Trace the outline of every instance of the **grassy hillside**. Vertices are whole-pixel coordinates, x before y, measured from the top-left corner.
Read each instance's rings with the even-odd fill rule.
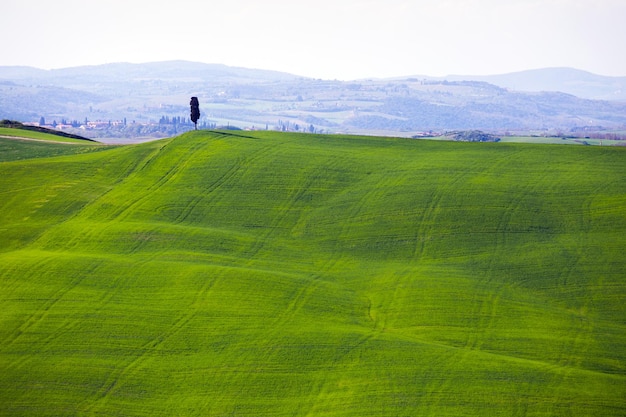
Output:
[[[23,125],[18,122],[13,122],[18,124],[10,126],[8,123],[0,123],[0,136],[4,136],[29,139],[78,144],[98,144],[98,142],[75,135],[49,129]]]
[[[74,155],[43,156],[0,162],[0,415],[249,416],[536,416],[540,415],[619,416],[626,414],[626,257],[626,150],[617,148],[458,143],[371,138],[280,134],[272,132],[243,133],[193,132],[177,138]]]
[[[35,159],[43,157],[48,157],[64,155],[70,155],[104,150],[108,147],[104,145],[96,146],[96,142],[85,142],[59,143],[57,140],[51,141],[45,139],[29,140],[22,140],[25,138],[15,137],[3,137],[0,132],[0,162],[7,162],[25,159]]]

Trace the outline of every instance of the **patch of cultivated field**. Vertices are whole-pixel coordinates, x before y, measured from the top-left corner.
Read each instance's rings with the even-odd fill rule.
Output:
[[[88,145],[97,145],[98,143],[93,141],[60,136],[52,133],[48,133],[23,129],[0,127],[0,137],[12,137],[26,139],[32,139],[46,141],[77,144]]]
[[[491,416],[534,415],[623,416],[626,410],[626,149],[499,143],[460,143],[377,138],[283,134],[273,132],[237,133],[198,131],[168,140],[54,156],[25,143],[0,162],[0,415],[257,416]]]

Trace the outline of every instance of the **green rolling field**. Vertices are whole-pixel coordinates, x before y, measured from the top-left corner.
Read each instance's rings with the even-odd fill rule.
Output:
[[[85,145],[90,144],[94,145],[98,143],[90,139],[84,138],[80,139],[77,137],[71,137],[63,136],[65,133],[47,129],[42,129],[42,131],[30,130],[20,124],[21,127],[3,127],[3,122],[12,123],[3,119],[0,123],[0,137],[8,137],[19,138],[23,140],[29,140],[31,139],[70,144],[81,144]]]
[[[626,406],[626,149],[506,143],[465,143],[364,137],[301,135],[270,132],[198,132],[138,145],[113,147],[0,140],[0,416],[625,416]]]

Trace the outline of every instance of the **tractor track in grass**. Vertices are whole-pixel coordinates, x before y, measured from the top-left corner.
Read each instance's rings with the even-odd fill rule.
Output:
[[[252,261],[267,244],[268,240],[278,231],[285,233],[293,232],[294,227],[296,227],[301,219],[299,218],[285,225],[285,221],[290,218],[297,205],[302,203],[302,197],[309,191],[316,180],[316,173],[336,168],[341,161],[337,158],[326,159],[326,163],[319,164],[312,169],[308,167],[301,169],[306,170],[307,174],[304,181],[288,193],[284,201],[279,208],[279,214],[273,216],[270,224],[263,227],[262,232],[251,248],[248,257]],[[304,177],[301,173],[298,177]],[[298,215],[302,216],[303,212]]]
[[[357,336],[355,341],[342,343],[342,349],[338,350],[338,354],[334,357],[333,362],[330,366],[333,370],[331,378],[320,380],[310,390],[306,399],[300,406],[300,412],[306,416],[314,416],[323,414],[325,410],[332,408],[336,403],[333,398],[336,394],[341,394],[341,390],[336,389],[342,385],[344,380],[361,365],[360,360],[360,353],[370,341],[377,337],[377,332],[371,331]]]
[[[400,176],[388,176],[383,180],[378,180],[376,184],[369,187],[359,200],[352,204],[348,211],[350,220],[342,222],[341,230],[339,234],[341,240],[344,240],[344,236],[349,237],[353,235],[353,231],[356,227],[356,220],[366,217],[362,213],[369,207],[375,206],[374,202],[380,201],[394,187],[401,183],[406,179],[406,175]],[[394,279],[393,283],[387,286],[394,289],[392,295],[383,295],[389,292],[381,292],[382,297],[374,297],[378,300],[374,304],[372,296],[366,295],[369,302],[368,311],[368,316],[373,323],[373,328],[377,331],[386,332],[389,318],[389,310],[393,303],[397,292],[401,284],[399,274],[393,272]],[[391,238],[388,235],[386,239]]]
[[[369,185],[357,200],[348,200],[348,205],[340,219],[333,219],[335,223],[339,223],[339,230],[336,234],[334,251],[339,251],[356,248],[371,236],[364,237],[360,235],[356,237],[358,229],[364,224],[376,221],[380,214],[376,212],[372,212],[368,213],[367,210],[377,206],[376,202],[383,200],[383,198],[393,187],[402,182],[404,178],[389,175],[377,180],[375,184]]]
[[[393,328],[393,324],[390,320],[389,312],[393,310],[402,310],[403,306],[398,304],[402,294],[414,279],[415,275],[420,273],[420,260],[427,256],[427,243],[432,237],[432,233],[436,229],[437,219],[443,202],[452,198],[451,191],[457,189],[462,181],[474,175],[484,175],[484,165],[477,161],[457,172],[440,185],[436,186],[427,204],[423,209],[413,236],[413,249],[411,258],[406,267],[394,275],[394,282],[390,286],[393,290],[389,295],[380,299],[375,308],[376,313],[372,314],[372,307],[370,307],[370,317],[374,316],[374,327],[384,331]],[[500,294],[495,294],[488,304],[481,305],[480,313],[489,315],[491,321],[495,317]],[[496,169],[495,166],[500,167],[508,163],[520,151],[509,151],[506,155],[490,165],[489,170]],[[369,192],[360,203],[361,207],[369,205],[365,197],[372,198],[374,192]],[[475,334],[470,334],[470,338],[467,343],[469,349],[476,343]],[[375,187],[384,189],[395,186],[392,182],[381,186]],[[351,217],[357,216],[359,211],[351,211]],[[488,311],[482,311],[488,307]]]
[[[129,217],[142,203],[146,201],[159,190],[167,184],[171,182],[179,173],[183,171],[189,163],[195,159],[195,153],[204,147],[208,147],[211,141],[197,141],[191,149],[187,150],[186,154],[171,165],[167,171],[159,178],[151,184],[132,201],[124,205],[120,211],[113,216],[117,220],[122,221]],[[145,171],[156,161],[163,156],[168,147],[173,143],[170,141],[157,149],[143,162],[142,166],[133,172],[130,176],[139,175]]]
[[[212,200],[211,195],[224,186],[229,181],[236,176],[237,172],[239,171],[242,164],[242,159],[239,159],[226,169],[222,175],[209,185],[203,191],[196,194],[188,204],[181,209],[179,215],[172,221],[176,224],[180,224],[186,221],[187,219],[200,203],[200,202]]]
[[[3,350],[12,345],[30,328],[43,316],[45,311],[50,309],[58,300],[53,296],[56,294],[60,294],[62,289],[58,289],[52,296],[46,298],[42,308],[37,309],[23,318],[20,325],[8,334],[2,345]],[[49,264],[50,260],[49,258],[39,258],[39,260],[29,267],[28,275],[24,276],[20,281],[16,280],[12,281],[13,285],[5,289],[4,298],[9,294],[6,290],[13,289],[13,291],[19,289],[24,281],[28,282],[28,278],[37,275],[42,275],[36,271],[42,270]],[[2,283],[6,285],[5,274],[13,271],[8,271],[2,274]]]
[[[98,298],[91,301],[92,308],[89,314],[96,316],[106,311],[107,305],[120,293],[125,289],[124,284],[128,282],[122,275],[109,274],[106,287],[99,288],[99,294]],[[47,346],[81,325],[81,316],[72,320],[72,318],[66,318],[63,325],[53,333],[46,338],[42,340],[42,350],[45,351]],[[92,274],[97,271],[103,270],[107,263],[107,259],[94,258],[96,261],[91,269],[84,271],[82,281]],[[157,259],[157,255],[136,263],[135,269],[141,270],[144,265],[147,265]],[[75,285],[72,289],[78,287],[81,283]]]
[[[104,192],[88,201],[60,222],[43,231],[36,237],[32,241],[29,246],[34,248],[41,247],[45,247],[48,241],[54,240],[55,234],[59,232],[68,225],[81,218],[97,218],[97,222],[101,223],[104,221],[99,218],[98,210],[100,210],[102,205],[118,187],[128,181],[130,176],[135,172],[142,161],[141,159],[135,160],[131,160],[123,165],[123,169],[117,170],[117,175]],[[80,233],[73,233],[71,238],[63,241],[65,247],[69,249],[79,247],[81,243],[88,239],[94,239],[98,236],[92,227],[88,232],[83,223]],[[103,170],[102,166],[98,171]],[[100,236],[103,232],[100,229]]]
[[[494,238],[494,247],[484,271],[478,282],[479,284],[473,302],[474,307],[469,317],[478,321],[472,326],[473,330],[468,333],[465,348],[470,350],[481,349],[485,338],[498,316],[498,305],[504,289],[515,284],[504,277],[500,275],[504,272],[498,267],[502,264],[502,258],[506,256],[508,252],[507,245],[509,245],[508,239],[513,220],[528,195],[534,193],[536,189],[543,187],[548,174],[544,172],[538,181],[528,184],[517,191],[507,202],[506,207],[500,207],[501,213],[492,231]],[[487,169],[491,172],[499,172],[520,150],[497,160]]]
[[[45,306],[32,315],[35,319],[30,318],[27,320],[28,328],[21,331],[18,336],[26,334],[28,330],[47,318],[49,314],[59,303],[79,301],[66,297],[70,292],[80,286],[90,276],[98,271],[103,271],[109,260],[105,258],[95,257],[89,269],[82,270],[77,274],[77,278],[69,285],[60,288]],[[92,307],[90,311],[90,316],[96,316],[106,311],[107,306],[113,299],[117,295],[122,291],[125,280],[122,275],[111,274],[109,278],[106,282],[108,286],[97,289],[99,294],[97,299],[89,300]],[[41,339],[38,343],[39,349],[42,354],[48,351],[50,346],[57,346],[54,342],[75,331],[83,324],[83,317],[73,317],[69,316],[64,318],[58,327],[46,337]],[[11,364],[11,368],[18,369],[31,358],[24,356],[14,360]],[[155,256],[138,263],[136,268],[141,269],[141,265],[147,264],[158,258]],[[78,254],[76,258],[91,258],[90,256]],[[13,341],[6,346],[11,346]]]
[[[98,409],[104,406],[108,398],[114,395],[121,387],[124,383],[124,380],[135,372],[146,362],[153,359],[158,359],[158,352],[163,344],[178,333],[190,323],[197,313],[195,306],[210,293],[217,281],[221,280],[224,277],[220,274],[205,282],[203,286],[196,292],[188,307],[181,311],[166,330],[157,335],[137,349],[139,354],[111,372],[98,391],[93,397],[87,398],[84,401],[81,408],[90,413],[98,413]],[[193,270],[191,274],[196,273]]]
[[[548,360],[536,359],[513,354],[481,349],[468,349],[462,345],[453,345],[443,342],[433,341],[429,339],[422,339],[418,335],[394,330],[391,329],[385,333],[385,337],[425,346],[441,349],[450,353],[451,357],[457,357],[459,361],[465,360],[471,357],[478,356],[482,358],[480,362],[499,361],[522,365],[545,370],[560,375],[566,375],[572,373],[576,373],[602,376],[613,380],[617,383],[621,382],[626,383],[626,375],[612,372],[606,372],[599,370],[576,366],[570,363],[561,363]]]
[[[322,283],[322,277],[336,265],[338,261],[338,259],[334,257],[326,261],[326,262],[320,270],[315,275],[305,278],[309,281],[305,285],[301,285],[300,287],[294,294],[284,310],[283,310],[273,319],[270,333],[274,335],[284,327],[286,323],[294,319],[297,314],[306,304],[310,298],[319,288]]]
[[[324,283],[327,275],[338,265],[341,260],[337,252],[334,252],[315,273],[308,275],[306,278],[308,282],[300,287],[294,294],[291,300],[283,311],[282,310],[272,322],[270,334],[275,335],[302,310],[313,295]],[[257,245],[253,249],[248,262],[249,264],[254,263],[254,256],[265,246],[266,242],[288,215],[284,214],[280,216],[275,216],[275,220],[259,240]],[[292,192],[287,200],[286,207],[282,208],[281,212],[289,213],[307,192],[315,182],[313,179],[309,179],[302,186],[298,187]],[[323,171],[337,167],[341,162],[337,159],[333,158],[330,162],[317,169]],[[316,175],[308,175],[307,178],[314,178]],[[297,219],[296,224],[303,220]]]
[[[414,234],[414,245],[411,263],[414,263],[425,256],[426,242],[432,238],[432,232],[435,227],[436,221],[443,199],[450,196],[449,191],[451,187],[459,182],[468,175],[466,171],[461,171],[454,175],[451,179],[441,186],[436,187],[431,197],[429,198],[427,206],[423,209],[422,214]]]
[[[484,277],[481,281],[478,294],[485,294],[475,299],[473,312],[470,317],[477,317],[478,321],[475,332],[468,334],[466,345],[467,349],[480,349],[486,334],[493,328],[494,321],[498,316],[498,303],[504,290],[508,288],[521,287],[525,283],[537,281],[533,277],[523,280],[511,281],[504,270],[497,267],[502,264],[501,259],[507,256],[511,233],[529,233],[523,228],[528,226],[515,224],[514,219],[530,195],[538,194],[541,189],[545,192],[549,189],[554,193],[555,185],[551,178],[550,166],[545,166],[540,168],[542,172],[536,181],[527,184],[511,197],[506,210],[503,209],[493,233],[495,238],[495,247],[489,263],[486,267]],[[585,233],[576,250],[574,262],[567,264],[561,273],[558,282],[554,281],[554,286],[563,287],[570,285],[571,278],[577,269],[583,254],[586,238]],[[578,327],[574,343],[563,351],[570,352],[566,357],[571,358],[574,352],[579,350],[573,347],[580,345],[580,337],[583,333],[590,334],[592,325],[588,321],[586,326]],[[590,201],[586,201],[581,212],[581,223],[588,222],[583,217],[588,216]],[[488,294],[487,289],[491,289]],[[567,358],[562,360],[567,362]]]
[[[131,209],[136,207],[154,193],[155,189],[160,188],[163,184],[168,182],[179,168],[179,164],[174,164],[156,181],[151,183],[141,192],[135,194],[131,194],[133,198],[127,201],[122,205],[108,213],[104,219],[101,212],[104,207],[115,207],[106,200],[115,199],[113,195],[133,182],[140,175],[143,182],[146,177],[141,175],[142,171],[148,168],[162,153],[172,141],[168,141],[152,151],[141,159],[136,160],[132,160],[124,166],[116,180],[112,182],[108,190],[87,204],[79,210],[70,218],[65,221],[68,222],[75,218],[81,217],[90,218],[97,218],[102,223],[114,220],[123,220],[132,213]]]
[[[142,160],[128,166],[123,176],[116,182],[117,187],[111,189],[86,205],[63,223],[55,226],[52,230],[68,225],[74,220],[82,217],[87,218],[95,217],[100,220],[88,223],[94,226],[89,228],[85,225],[80,225],[80,233],[75,233],[70,241],[66,242],[67,249],[79,247],[86,241],[96,242],[105,240],[105,236],[110,232],[112,222],[125,222],[145,201],[149,201],[152,196],[170,182],[193,160],[195,152],[204,147],[209,146],[209,141],[199,141],[186,152],[184,156],[171,165],[167,171],[155,181],[150,183],[144,190],[135,194],[130,194],[133,198],[127,201],[117,209],[107,214],[105,219],[96,212],[107,205],[107,200],[113,198],[112,191],[119,193],[121,188],[131,185],[135,178],[151,166],[167,149],[171,142],[171,140],[154,150]],[[134,250],[138,250],[145,241],[140,241]]]
[[[101,267],[102,263],[94,263],[88,269],[83,272],[76,274],[72,281],[58,288],[46,301],[42,306],[28,316],[23,322],[21,326],[13,331],[8,337],[3,344],[4,348],[11,347],[23,335],[28,333],[31,329],[35,327],[41,322],[46,319],[49,314],[60,301],[71,291],[80,285],[87,275],[94,272]],[[49,257],[37,264],[45,268],[48,263],[54,262],[54,257]]]
[[[595,318],[586,312],[595,310],[593,297],[581,300],[581,305],[571,306],[570,319],[572,329],[567,332],[573,336],[568,340],[564,340],[558,364],[566,370],[559,381],[560,384],[566,385],[574,369],[585,369],[583,362],[589,355],[589,351],[594,342]],[[555,283],[558,290],[567,288],[575,292],[583,288],[591,295],[590,286],[596,286],[601,277],[588,276],[583,267],[587,262],[582,262],[585,257],[590,256],[586,252],[591,248],[588,232],[592,227],[592,213],[593,202],[597,195],[602,195],[611,184],[605,183],[596,187],[581,204],[578,222],[581,232],[576,244],[574,254],[574,262],[566,264]],[[570,300],[563,300],[566,304],[570,304]]]
[[[216,205],[226,194],[220,192],[229,182],[237,178],[245,178],[246,174],[255,162],[272,154],[280,152],[280,145],[283,143],[266,143],[260,150],[256,150],[253,156],[243,155],[238,157],[220,176],[204,189],[202,193],[198,193],[187,206],[182,209],[181,212],[174,221],[176,223],[183,223],[200,203],[207,205]],[[230,135],[218,135],[219,138],[228,138]]]
[[[426,242],[432,237],[432,231],[435,230],[436,223],[435,221],[439,212],[442,202],[446,199],[451,199],[453,195],[451,191],[459,188],[458,185],[462,180],[468,179],[474,176],[481,176],[487,174],[482,161],[476,160],[463,170],[458,170],[452,177],[440,186],[436,187],[426,207],[423,209],[418,228],[416,230],[414,238],[415,246],[414,246],[412,262],[418,260],[425,255]],[[488,170],[490,171],[502,166],[515,157],[520,151],[513,151],[509,150],[507,154],[495,163],[490,165]]]
[[[202,192],[197,192],[190,202],[180,210],[180,213],[174,218],[173,222],[177,224],[183,223],[195,209],[201,201],[210,200],[210,196],[220,189],[226,183],[235,176],[245,160],[245,157],[238,156],[235,160],[220,176],[207,186],[203,186]],[[229,135],[221,134],[217,134],[211,137],[216,140],[227,138]]]
[[[444,202],[453,198],[452,191],[458,189],[458,185],[464,180],[478,172],[480,165],[477,161],[465,168],[456,172],[442,184],[435,187],[425,207],[421,207],[421,212],[412,236],[412,250],[411,255],[404,269],[395,274],[396,278],[392,286],[394,289],[392,294],[381,301],[379,311],[389,311],[393,305],[398,310],[402,310],[405,306],[398,301],[402,299],[401,295],[415,278],[415,274],[420,274],[422,270],[420,266],[421,261],[428,256],[427,251],[427,244],[433,237],[433,233],[437,227],[437,219],[441,211]],[[389,326],[393,326],[393,323],[388,323],[388,316],[384,315],[381,326],[384,331]],[[507,159],[513,157],[508,154]],[[379,325],[377,320],[375,326]]]

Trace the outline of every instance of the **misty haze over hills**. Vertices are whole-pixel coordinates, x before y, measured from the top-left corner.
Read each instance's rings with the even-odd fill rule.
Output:
[[[599,75],[584,71],[570,68],[545,68],[497,75],[483,76],[460,76],[452,75],[445,78],[452,80],[465,80],[470,79],[478,81],[484,81],[507,89],[521,91],[557,91],[577,96],[582,98],[602,100],[615,100],[626,101],[626,77],[612,77]]]
[[[286,73],[183,61],[170,61],[144,64],[121,63],[50,70],[43,70],[27,67],[0,67],[0,118],[9,118],[27,122],[37,122],[44,118],[46,122],[83,124],[87,121],[126,121],[115,134],[129,136],[178,133],[186,128],[183,122],[189,117],[189,96],[200,97],[201,118],[199,125],[212,127],[222,125],[289,130],[410,135],[417,132],[469,129],[526,131],[616,129],[626,126],[626,77],[606,77],[568,68],[553,68],[490,76],[467,76],[453,75],[445,77],[410,76],[390,79],[370,79],[347,81],[312,79]],[[104,132],[86,132],[96,137]]]

